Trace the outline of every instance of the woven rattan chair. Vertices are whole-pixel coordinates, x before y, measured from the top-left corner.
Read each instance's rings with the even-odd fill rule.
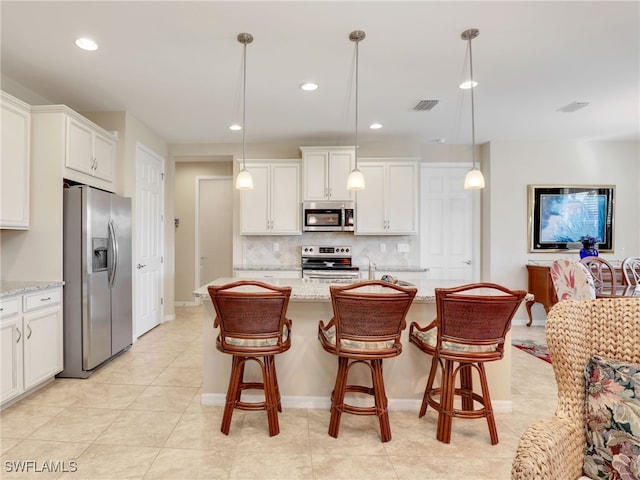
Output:
[[[406,327],[405,317],[416,294],[416,289],[402,287],[386,282],[374,280],[356,283],[346,286],[331,286],[330,290],[334,315],[329,323],[319,322],[318,338],[323,348],[328,352],[338,357],[338,368],[334,390],[331,395],[331,415],[328,433],[333,437],[338,437],[342,412],[359,415],[376,415],[379,419],[381,439],[384,443],[392,439],[387,408],[388,403],[384,387],[382,359],[398,356],[402,350],[400,338],[402,330]],[[349,369],[356,364],[366,364],[371,370],[372,386],[348,384]],[[374,396],[374,407],[365,407],[345,404],[345,395],[348,391],[368,394]]]
[[[216,341],[216,348],[221,352],[232,355],[232,365],[221,429],[224,434],[228,435],[234,409],[247,410],[266,410],[268,419],[269,435],[273,436],[279,434],[279,426],[277,412],[281,410],[281,399],[277,381],[274,356],[289,350],[291,343],[291,321],[285,317],[292,287],[275,287],[261,282],[245,280],[219,286],[210,286],[208,290],[216,313],[214,328],[219,327],[220,331]],[[262,382],[244,382],[244,365],[250,360],[255,361],[261,368]],[[253,389],[264,390],[265,402],[246,402],[241,400],[242,391]]]
[[[453,417],[464,418],[486,418],[492,444],[498,444],[498,435],[492,408],[484,363],[503,359],[505,338],[511,326],[511,320],[526,294],[524,291],[513,291],[499,285],[490,283],[477,283],[446,289],[439,288],[435,290],[436,296],[437,318],[424,328],[413,321],[410,327],[409,338],[420,350],[433,357],[419,416],[424,416],[429,405],[438,412],[437,439],[445,443],[450,443]],[[473,390],[473,368],[479,373],[481,395]],[[441,387],[433,387],[438,368],[442,370]],[[462,398],[460,408],[454,407],[454,396]],[[475,402],[479,403],[482,408],[475,408]],[[456,388],[456,378],[461,384]]]
[[[595,355],[632,363],[640,363],[640,298],[613,298],[582,301],[560,302],[553,307],[546,321],[546,336],[558,389],[558,402],[554,416],[529,426],[520,440],[512,467],[512,480],[574,480],[581,476],[586,446],[585,419],[586,399],[584,370],[590,358]]]
[[[631,286],[640,286],[640,257],[627,257],[622,261],[621,268],[625,284]]]

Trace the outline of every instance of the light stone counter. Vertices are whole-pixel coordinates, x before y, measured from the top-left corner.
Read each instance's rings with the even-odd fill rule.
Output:
[[[63,286],[65,282],[59,281],[2,281],[0,284],[0,297],[12,295],[18,295],[51,288]]]
[[[247,266],[235,265],[233,268],[234,271],[242,270],[243,271],[301,271],[301,265],[253,265]]]
[[[329,291],[329,283],[300,279],[281,279],[271,278],[267,283],[278,286],[292,286],[292,292],[286,316],[292,320],[292,345],[289,351],[276,356],[278,379],[284,408],[328,408],[337,370],[337,358],[323,350],[317,338],[319,320],[329,321],[333,314]],[[434,292],[435,287],[448,287],[461,284],[457,282],[435,282],[423,281],[416,285],[418,292],[406,318],[407,327],[402,334],[403,353],[398,357],[384,360],[385,387],[389,401],[389,409],[419,411],[430,365],[430,358],[408,342],[409,323],[415,321],[424,326],[433,320],[436,315]],[[231,364],[231,356],[216,350],[215,341],[218,330],[213,328],[215,313],[207,291],[207,284],[194,291],[194,295],[201,298],[204,305],[203,330],[204,352],[202,403],[206,405],[224,405]],[[495,412],[511,412],[510,349],[505,348],[505,359],[487,365],[487,373]],[[370,385],[370,371],[365,367],[355,366],[350,373],[349,381]],[[256,362],[250,362],[247,366],[245,380],[256,381],[260,378]],[[220,285],[237,281],[237,278],[218,278],[210,285]],[[252,398],[253,394],[247,391],[245,398]]]

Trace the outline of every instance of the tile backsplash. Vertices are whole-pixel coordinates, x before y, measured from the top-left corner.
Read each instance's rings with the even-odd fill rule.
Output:
[[[350,245],[353,249],[353,263],[361,268],[366,268],[370,258],[377,266],[420,266],[420,249],[419,236],[361,236],[350,233],[324,232],[310,232],[295,236],[241,236],[242,266],[287,265],[300,266],[301,245]],[[405,247],[408,251],[398,251],[398,245]],[[385,251],[380,251],[383,244]]]

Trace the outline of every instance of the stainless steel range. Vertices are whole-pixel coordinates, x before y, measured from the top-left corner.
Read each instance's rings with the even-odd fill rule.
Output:
[[[301,248],[301,259],[302,277],[308,279],[314,279],[332,281],[357,281],[360,275],[358,267],[352,265],[352,246],[329,246],[303,245]]]

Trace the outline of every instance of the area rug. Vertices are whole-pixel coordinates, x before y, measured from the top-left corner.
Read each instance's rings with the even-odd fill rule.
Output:
[[[551,364],[551,358],[548,351],[547,346],[542,344],[538,344],[531,340],[517,340],[512,340],[512,345],[517,348],[523,351],[533,355]]]

